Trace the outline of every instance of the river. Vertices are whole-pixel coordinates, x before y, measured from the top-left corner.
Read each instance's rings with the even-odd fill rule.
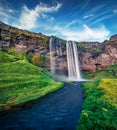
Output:
[[[43,98],[36,101],[36,103],[31,104],[26,107],[9,110],[11,111],[0,116],[0,130],[75,130],[77,123],[78,125],[78,121],[82,109],[83,95],[81,84],[80,82],[75,82],[71,83],[65,83],[64,87],[60,90],[58,90],[58,91],[48,95]]]

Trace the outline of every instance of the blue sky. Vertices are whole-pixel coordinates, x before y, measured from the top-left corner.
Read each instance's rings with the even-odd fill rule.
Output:
[[[40,32],[49,36],[54,35],[67,40],[84,41],[97,41],[101,42],[105,40],[105,39],[109,39],[110,35],[117,34],[117,0],[0,0],[0,19],[1,21],[16,27],[27,30],[35,32]]]

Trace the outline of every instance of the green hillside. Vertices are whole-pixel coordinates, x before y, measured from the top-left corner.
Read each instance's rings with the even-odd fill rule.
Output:
[[[62,83],[53,81],[50,76],[49,72],[43,69],[33,65],[29,63],[25,55],[24,54],[16,53],[13,55],[0,51],[0,110],[4,109],[8,109],[15,105],[22,103],[39,98],[49,93],[61,88],[63,85]]]

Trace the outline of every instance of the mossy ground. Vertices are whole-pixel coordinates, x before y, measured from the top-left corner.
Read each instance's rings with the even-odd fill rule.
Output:
[[[59,82],[56,82],[50,78],[50,73],[43,69],[33,65],[29,63],[25,55],[26,54],[22,54],[14,52],[14,54],[9,54],[5,52],[0,51],[0,110],[7,109],[18,104],[19,104],[32,100],[39,98],[49,93],[61,88],[63,85],[63,84]]]
[[[100,71],[95,73],[89,74],[85,74],[85,77],[93,77],[94,79],[94,80],[89,82],[85,82],[82,84],[85,96],[85,99],[83,105],[83,109],[80,117],[79,124],[77,127],[77,130],[117,130],[117,80],[116,76],[117,70],[117,65],[115,65],[108,68],[104,71]],[[116,72],[113,76],[113,71]]]

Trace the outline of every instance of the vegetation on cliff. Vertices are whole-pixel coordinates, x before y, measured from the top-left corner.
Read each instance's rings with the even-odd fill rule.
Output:
[[[16,44],[23,43],[21,44],[26,44],[31,45],[29,44],[35,45],[39,45],[47,47],[48,45],[48,43],[49,37],[41,33],[39,33],[29,32],[29,31],[16,28],[9,25],[3,24],[5,23],[0,22],[0,39],[1,41],[5,41],[11,45],[8,46],[14,46]]]
[[[9,109],[14,106],[18,104],[21,104],[26,102],[32,100],[39,98],[49,93],[61,88],[63,84],[62,83],[53,81],[50,77],[50,73],[43,69],[33,65],[29,63],[27,59],[25,54],[14,52],[14,56],[12,52],[12,55],[5,52],[0,51],[0,92],[0,110],[7,109]]]

